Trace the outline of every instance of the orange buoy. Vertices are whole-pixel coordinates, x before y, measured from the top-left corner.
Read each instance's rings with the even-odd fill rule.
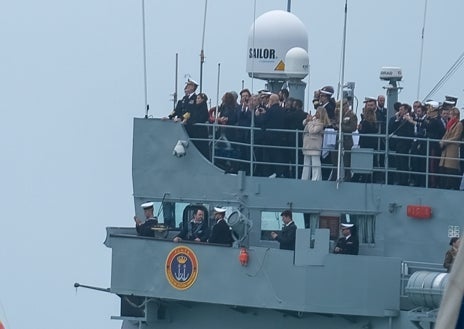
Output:
[[[243,266],[247,266],[249,258],[248,252],[247,252],[246,248],[241,248],[239,256],[239,260],[241,265]]]

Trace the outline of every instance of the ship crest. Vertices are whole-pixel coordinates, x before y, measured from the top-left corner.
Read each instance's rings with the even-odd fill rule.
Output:
[[[179,290],[185,290],[191,287],[194,283],[197,277],[198,271],[198,262],[197,258],[195,254],[190,248],[184,246],[180,246],[171,250],[166,259],[166,264],[165,269],[166,277],[171,286]]]

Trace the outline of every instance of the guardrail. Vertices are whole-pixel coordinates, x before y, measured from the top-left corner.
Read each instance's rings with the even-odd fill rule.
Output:
[[[377,149],[361,149],[356,145],[351,149],[342,149],[342,159],[339,165],[330,159],[338,153],[338,144],[322,150],[323,154],[328,152],[327,157],[322,162],[322,170],[337,172],[338,168],[346,165],[344,169],[358,175],[355,181],[408,185],[424,187],[442,187],[437,182],[449,178],[457,181],[455,189],[459,186],[462,175],[462,170],[457,174],[442,172],[438,169],[438,164],[441,158],[441,154],[432,154],[432,143],[440,143],[439,139],[411,137],[404,137],[393,135],[365,134],[354,133],[350,134],[342,133],[342,141],[347,135],[356,140],[361,136],[377,139]],[[196,124],[208,130],[208,138],[189,137],[195,143],[206,143],[208,151],[203,153],[211,162],[227,172],[245,171],[247,175],[256,176],[268,176],[271,172],[270,168],[280,172],[282,177],[300,179],[303,167],[302,142],[303,131],[299,130],[273,129],[267,129],[211,124]],[[410,141],[415,150],[410,148],[407,153],[396,152],[395,149],[386,149],[381,145],[391,145],[393,140],[397,142],[404,140]],[[372,159],[372,164],[366,163],[366,160],[348,163],[343,158],[358,158],[367,155],[367,160]],[[457,160],[464,169],[464,159],[447,157],[448,160]],[[396,178],[407,175],[407,181],[398,182]],[[397,168],[400,162],[407,163],[407,168]],[[459,147],[464,149],[463,141],[454,141]],[[335,134],[338,143],[338,132],[334,132],[325,134]]]

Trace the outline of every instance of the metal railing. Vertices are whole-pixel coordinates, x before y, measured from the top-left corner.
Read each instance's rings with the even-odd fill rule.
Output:
[[[302,144],[303,130],[269,129],[211,124],[196,124],[208,130],[208,138],[189,137],[194,143],[199,142],[207,143],[209,152],[203,155],[214,164],[227,172],[246,171],[246,175],[257,176],[266,176],[268,172],[261,170],[267,167],[280,168],[286,178],[300,179],[303,166]],[[396,143],[405,140],[410,142],[411,146],[421,145],[419,152],[411,152],[411,148],[405,153],[400,153],[392,149],[372,149],[374,162],[367,175],[367,182],[378,182],[388,184],[400,184],[395,179],[402,174],[407,176],[407,184],[423,187],[444,187],[436,185],[435,181],[442,181],[446,178],[450,178],[460,182],[462,177],[462,170],[458,169],[458,174],[446,173],[438,169],[438,164],[441,158],[441,154],[432,154],[431,150],[433,145],[442,141],[436,139],[374,134],[342,133],[342,141],[347,135],[357,138],[361,136],[378,139],[376,145],[391,145],[393,139]],[[322,170],[337,172],[337,163],[327,160],[322,162]],[[351,149],[342,149],[342,157],[349,157],[355,152]],[[447,160],[456,160],[464,169],[464,159],[447,157]],[[272,153],[280,152],[280,161],[272,161]],[[329,160],[333,153],[337,154],[338,144],[329,150]],[[398,168],[399,160],[407,161],[407,168]],[[350,165],[343,168],[355,172],[359,169]],[[452,141],[463,149],[464,141]],[[338,143],[338,132],[334,131],[336,138]],[[454,188],[460,187],[457,182]],[[355,143],[354,149],[359,149]],[[341,164],[345,163],[342,158]],[[378,177],[374,181],[373,177]]]

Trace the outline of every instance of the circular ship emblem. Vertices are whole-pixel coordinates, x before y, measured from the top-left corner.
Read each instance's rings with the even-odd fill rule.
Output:
[[[194,283],[197,277],[198,271],[198,262],[196,256],[193,251],[189,248],[184,246],[180,246],[173,249],[168,255],[166,260],[165,271],[166,276],[169,283],[175,288],[179,290],[185,290],[191,287]]]

